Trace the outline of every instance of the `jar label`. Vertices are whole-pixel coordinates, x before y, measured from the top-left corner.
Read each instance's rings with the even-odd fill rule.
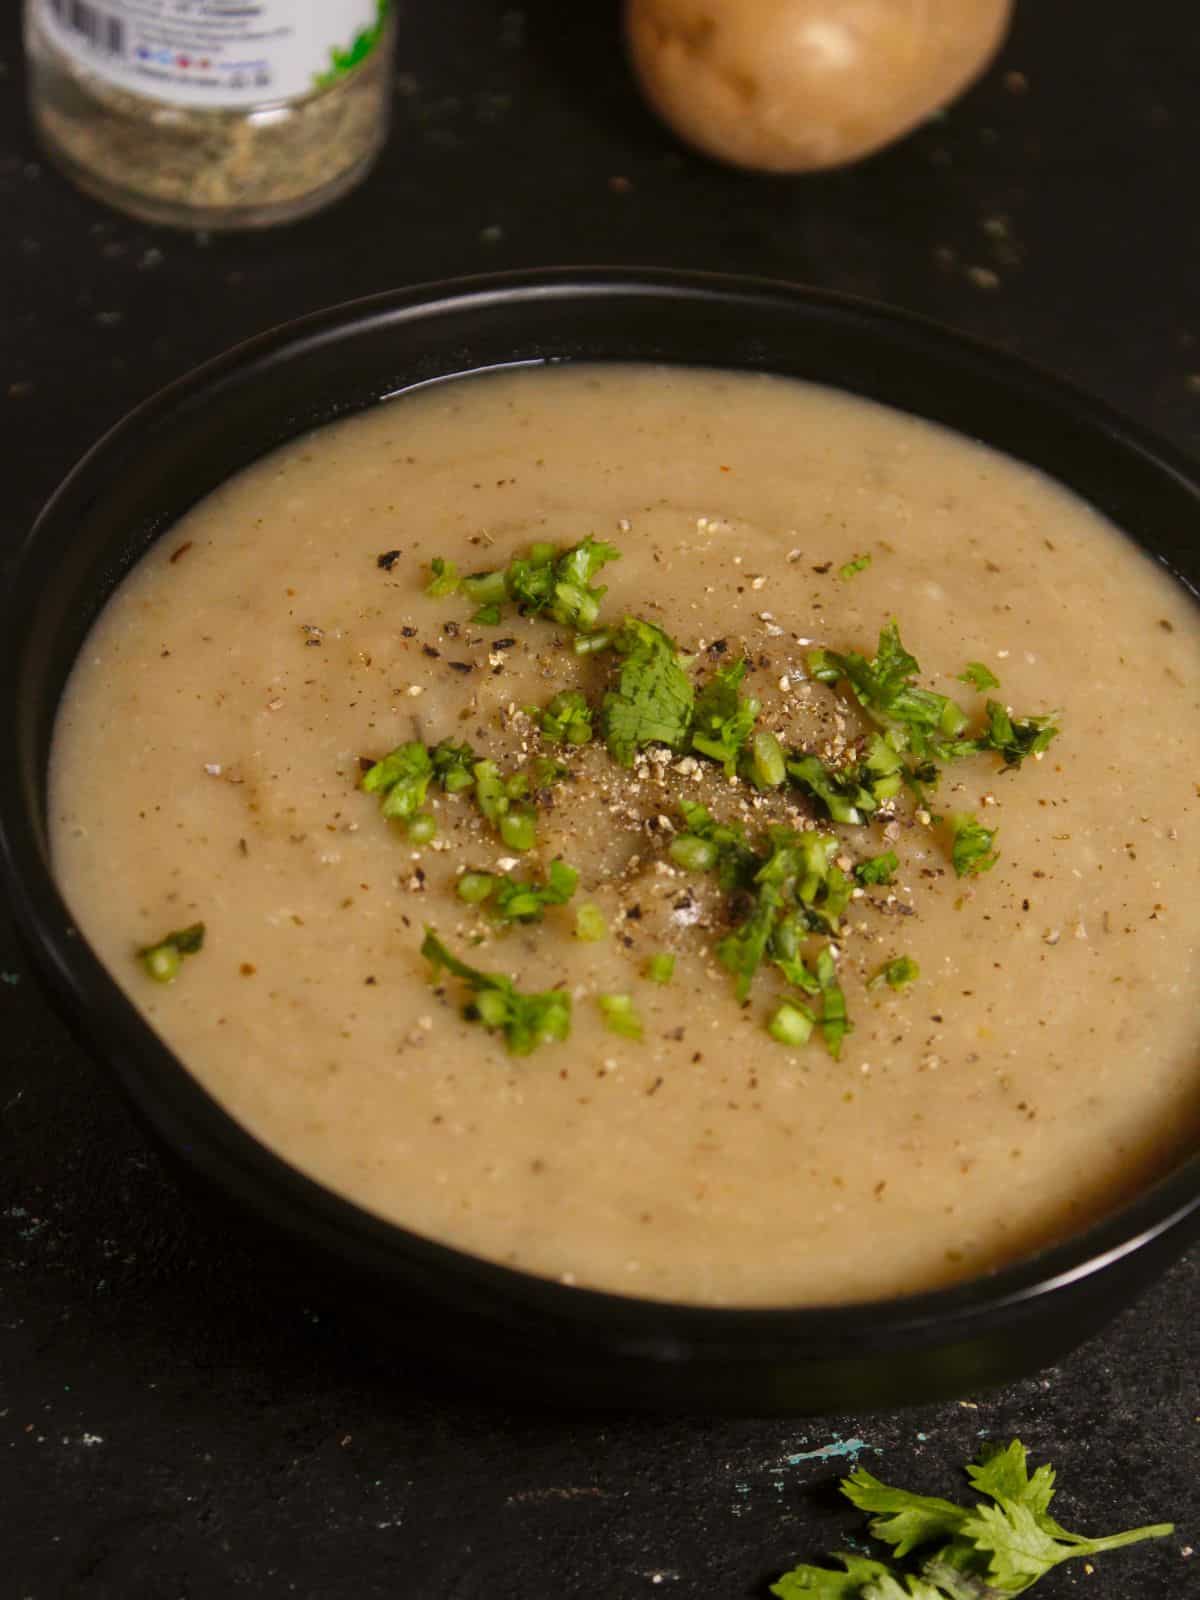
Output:
[[[32,0],[35,15],[52,43],[85,72],[134,93],[182,107],[241,108],[294,100],[326,87],[353,71],[377,46],[386,18],[389,0],[240,0],[235,6],[228,0]]]

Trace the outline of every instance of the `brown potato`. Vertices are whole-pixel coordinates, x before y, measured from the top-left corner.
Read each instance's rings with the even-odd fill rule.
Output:
[[[859,159],[900,137],[959,93],[985,66],[1005,35],[1013,0],[626,0],[626,30],[633,64],[649,102],[684,139],[709,155],[736,165],[774,172],[801,172],[837,166]]]

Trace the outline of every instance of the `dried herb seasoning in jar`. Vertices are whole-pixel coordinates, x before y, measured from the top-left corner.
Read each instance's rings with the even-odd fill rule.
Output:
[[[50,155],[83,190],[145,220],[199,229],[260,227],[304,216],[345,192],[366,174],[387,132],[392,21],[390,0],[94,0],[26,0],[26,37],[32,116]]]

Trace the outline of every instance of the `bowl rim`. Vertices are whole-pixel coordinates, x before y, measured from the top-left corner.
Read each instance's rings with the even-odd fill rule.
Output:
[[[1086,1228],[993,1271],[941,1288],[886,1298],[829,1304],[721,1306],[647,1298],[573,1285],[469,1254],[384,1219],[308,1177],[243,1128],[188,1071],[132,1004],[78,933],[52,875],[40,789],[46,775],[25,771],[20,758],[0,768],[0,866],[28,952],[63,1008],[77,1021],[99,1018],[103,1060],[152,1129],[186,1164],[256,1213],[351,1267],[413,1287],[425,1283],[443,1300],[486,1309],[511,1324],[556,1322],[564,1332],[616,1335],[628,1353],[652,1351],[670,1359],[778,1348],[895,1349],[937,1333],[964,1336],[981,1322],[1026,1312],[1064,1288],[1083,1283],[1158,1239],[1200,1226],[1200,1153],[1195,1153],[1113,1212]],[[240,382],[367,327],[435,318],[470,308],[516,313],[531,300],[638,297],[800,310],[907,345],[928,362],[965,366],[984,381],[1030,391],[1074,425],[1181,488],[1200,512],[1200,471],[1178,450],[1063,380],[1016,356],[913,313],[853,297],[767,278],[657,268],[567,267],[490,274],[421,283],[344,302],[277,325],[220,353],[149,396],[98,439],[61,483],[11,557],[0,647],[0,748],[22,750],[19,687],[33,626],[36,558],[59,524],[103,494],[112,458],[179,409],[208,402],[230,378]],[[1157,560],[1195,599],[1198,586],[1157,551]]]

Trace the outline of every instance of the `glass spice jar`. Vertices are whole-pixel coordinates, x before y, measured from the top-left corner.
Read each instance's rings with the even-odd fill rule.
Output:
[[[262,227],[303,217],[348,191],[369,171],[387,133],[394,18],[387,0],[136,0],[26,0],[25,25],[31,109],[36,128],[50,156],[83,190],[141,219],[199,230]]]

